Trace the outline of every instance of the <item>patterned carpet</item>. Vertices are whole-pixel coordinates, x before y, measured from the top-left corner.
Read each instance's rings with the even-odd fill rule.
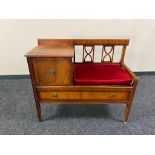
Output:
[[[0,80],[0,134],[15,134],[19,135],[28,134],[26,135],[33,134],[53,134],[51,135],[57,134],[61,135],[65,134],[88,135],[106,135],[104,134],[113,135],[120,135],[155,134],[155,76],[139,76],[139,81],[135,96],[133,105],[128,124],[122,123],[125,105],[121,105],[61,105],[52,104],[54,105],[42,104],[43,117],[44,121],[39,123],[36,115],[36,111],[32,91],[31,84],[29,79],[11,80]]]

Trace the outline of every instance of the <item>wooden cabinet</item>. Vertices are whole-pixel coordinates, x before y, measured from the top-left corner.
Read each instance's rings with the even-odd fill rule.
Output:
[[[54,86],[72,85],[73,83],[73,75],[72,71],[73,69],[72,58],[53,57],[52,57],[50,58],[33,58],[32,61],[34,72],[34,76],[36,81],[36,85],[49,86],[56,85]]]
[[[118,104],[116,103],[121,103],[126,104],[125,117],[125,122],[127,122],[132,102],[137,83],[137,79],[135,75],[131,71],[123,62],[125,53],[125,49],[129,42],[130,41],[126,39],[122,40],[116,39],[59,39],[42,39],[38,40],[38,44],[39,45],[26,54],[34,94],[39,121],[42,121],[41,112],[41,102],[54,103],[63,103],[61,104],[68,103],[73,104],[78,103],[83,104],[98,103],[102,104],[113,103]],[[121,56],[120,63],[122,67],[126,69],[133,79],[133,85],[106,85],[86,86],[74,85],[73,78],[73,68],[75,57],[75,45],[90,46],[100,45],[111,46],[114,48],[115,45],[123,46],[122,54]],[[90,57],[90,52],[86,54]]]

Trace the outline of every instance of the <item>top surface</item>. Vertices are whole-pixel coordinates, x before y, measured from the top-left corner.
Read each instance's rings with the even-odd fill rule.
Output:
[[[34,48],[24,56],[28,57],[73,57],[74,55],[74,46],[45,46],[42,45],[38,46]]]

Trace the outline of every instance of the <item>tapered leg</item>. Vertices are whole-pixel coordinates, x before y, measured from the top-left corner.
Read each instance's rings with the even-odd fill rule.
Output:
[[[42,121],[41,110],[41,105],[37,99],[36,101],[36,108],[39,121],[40,123]]]
[[[125,114],[124,123],[127,123],[129,116],[130,111],[131,109],[132,101],[130,101],[126,106]]]
[[[126,106],[125,114],[124,123],[127,123],[129,116],[132,104],[135,92],[137,84],[137,82],[139,81],[135,80],[133,88],[131,92],[129,101]]]

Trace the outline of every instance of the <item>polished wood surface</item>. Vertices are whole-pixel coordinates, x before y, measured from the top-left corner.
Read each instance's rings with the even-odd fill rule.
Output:
[[[64,45],[68,46],[71,45],[128,45],[129,43],[129,39],[38,39],[38,45],[55,45],[53,46],[58,45]]]
[[[107,91],[109,92],[103,91],[96,91],[98,92],[94,91],[39,91],[38,94],[39,94],[39,98],[42,100],[71,100],[69,99],[76,100],[112,100],[110,101],[115,100],[119,102],[120,101],[128,101],[129,99],[130,92],[121,92]]]
[[[38,118],[40,122],[42,121],[41,108],[40,100],[38,95],[37,92],[35,85],[36,87],[36,81],[34,75],[34,70],[33,65],[31,59],[32,58],[27,58],[28,66],[30,74],[31,81],[33,90],[34,97],[36,105],[37,112]]]
[[[36,89],[39,90],[62,90],[67,91],[71,90],[84,91],[84,90],[89,91],[93,91],[91,90],[98,91],[102,91],[100,90],[109,91],[131,91],[133,88],[133,86],[127,85],[88,85],[90,86],[86,85],[74,85],[70,86],[66,86],[68,87],[64,86],[36,86]]]
[[[33,49],[24,56],[29,57],[73,57],[74,55],[74,46],[60,46],[62,45],[56,46],[48,46],[44,45],[42,46],[38,46]]]
[[[56,58],[52,57],[53,58],[33,58],[32,61],[33,66],[34,70],[34,74],[37,86],[41,85],[44,86],[50,86],[55,85],[60,86],[69,85],[73,85],[73,71],[72,73],[73,67],[72,60],[71,58],[57,57]]]
[[[129,115],[131,108],[138,80],[135,74],[124,64],[124,59],[126,50],[126,46],[130,43],[128,39],[38,39],[38,46],[33,49],[25,55],[27,58],[32,84],[36,105],[39,121],[42,121],[41,110],[41,103],[46,103],[44,102],[50,103],[73,104],[77,103],[82,104],[105,104],[109,103],[122,104],[126,104],[126,107],[124,117],[124,122],[128,122]],[[75,53],[74,49],[75,45],[81,45],[84,47],[90,46],[92,47],[96,45],[102,45],[104,49],[107,46],[113,47],[116,46],[122,46],[122,52],[119,64],[129,73],[133,80],[133,83],[130,85],[100,85],[78,86],[74,85],[73,80],[73,64],[77,62],[72,62],[73,57],[75,61]],[[110,62],[100,62],[103,63],[113,63],[113,54]],[[106,54],[109,55],[109,53],[105,51]]]

